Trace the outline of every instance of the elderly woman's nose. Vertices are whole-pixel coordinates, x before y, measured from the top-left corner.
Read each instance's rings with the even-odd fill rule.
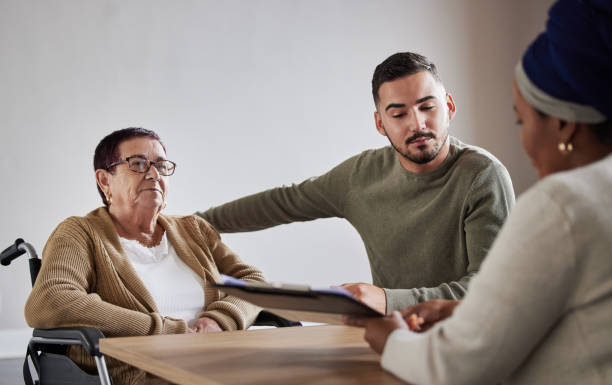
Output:
[[[155,180],[159,180],[161,176],[161,175],[157,169],[154,165],[150,165],[152,166],[148,168],[150,169],[145,173],[145,177],[150,178]]]

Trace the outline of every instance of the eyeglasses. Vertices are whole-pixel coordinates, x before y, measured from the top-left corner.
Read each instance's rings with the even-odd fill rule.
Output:
[[[151,161],[138,155],[135,155],[122,159],[107,166],[106,169],[107,170],[122,163],[127,163],[130,170],[139,173],[147,173],[152,165],[156,168],[160,175],[165,176],[169,176],[173,174],[175,170],[176,165],[174,162],[167,160],[155,161]]]

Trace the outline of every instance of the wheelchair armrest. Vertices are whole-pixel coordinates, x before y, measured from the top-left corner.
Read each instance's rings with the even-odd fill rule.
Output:
[[[33,342],[41,344],[70,345],[80,345],[92,356],[101,356],[99,349],[99,339],[104,338],[104,334],[99,329],[90,327],[63,327],[65,328],[43,329],[33,329]]]
[[[258,315],[253,325],[260,326],[290,327],[297,326],[302,326],[301,322],[292,321],[262,309]]]

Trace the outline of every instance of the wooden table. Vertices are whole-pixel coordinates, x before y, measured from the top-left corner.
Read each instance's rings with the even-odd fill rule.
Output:
[[[333,325],[298,327],[205,334],[189,334],[137,337],[109,338],[100,340],[100,349],[103,353],[177,384],[183,385],[192,384],[263,384],[267,385],[280,384],[404,384],[394,376],[382,370],[379,363],[379,356],[371,350],[363,339],[363,329]]]

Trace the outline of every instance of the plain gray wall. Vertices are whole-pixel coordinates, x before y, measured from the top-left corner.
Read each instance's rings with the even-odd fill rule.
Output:
[[[457,114],[451,125],[451,133],[470,143],[487,148],[508,167],[518,193],[535,182],[535,175],[522,151],[512,109],[511,88],[513,68],[528,43],[543,29],[550,0],[532,1],[475,0],[397,1],[312,0],[238,1],[64,0],[60,1],[0,0],[0,165],[2,173],[0,195],[0,245],[2,249],[18,237],[24,237],[41,251],[48,236],[59,222],[70,215],[83,215],[102,204],[95,187],[92,165],[93,150],[100,139],[115,129],[137,125],[156,130],[165,142],[169,158],[179,165],[172,179],[166,213],[187,214],[253,192],[315,176],[364,149],[386,146],[387,140],[375,131],[370,83],[374,67],[392,53],[409,50],[425,54],[437,63],[444,81],[457,103]],[[251,234],[224,235],[224,240],[248,262],[260,267],[270,280],[326,285],[352,281],[370,281],[368,262],[359,235],[343,220],[330,219],[284,226]],[[24,328],[23,305],[30,289],[25,258],[0,271],[0,330]]]

